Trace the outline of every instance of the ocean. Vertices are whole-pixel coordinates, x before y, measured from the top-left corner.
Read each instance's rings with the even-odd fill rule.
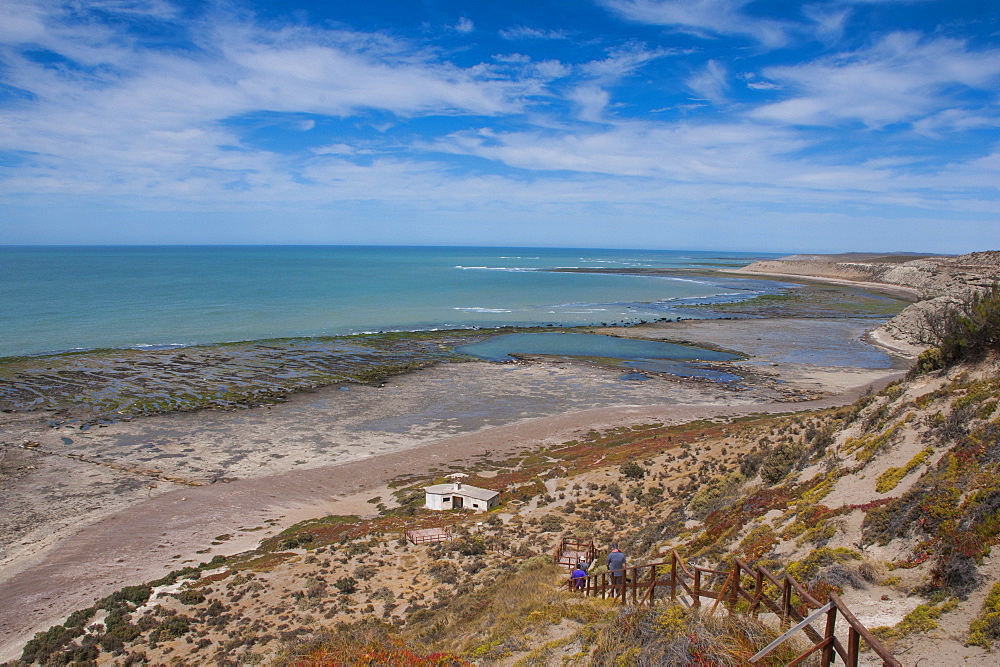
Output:
[[[581,325],[695,316],[675,307],[740,299],[775,290],[775,283],[742,278],[640,276],[546,271],[555,268],[732,268],[777,255],[714,252],[530,248],[335,246],[9,246],[0,248],[0,356],[31,355],[104,348],[153,349],[237,341],[395,331],[523,325]]]

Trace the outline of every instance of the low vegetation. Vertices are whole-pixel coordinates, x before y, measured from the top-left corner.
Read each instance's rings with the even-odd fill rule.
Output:
[[[924,329],[924,341],[933,346],[921,355],[913,371],[920,373],[945,368],[964,361],[974,361],[1000,349],[1000,285],[995,285],[988,290],[976,291],[967,297],[940,310],[928,313],[925,318]]]

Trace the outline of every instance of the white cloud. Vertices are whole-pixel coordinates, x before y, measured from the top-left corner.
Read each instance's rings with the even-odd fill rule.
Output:
[[[611,82],[631,74],[649,62],[667,56],[676,55],[678,51],[663,48],[649,49],[645,44],[638,42],[630,42],[625,45],[608,49],[606,58],[585,63],[581,66],[581,70],[587,75],[597,79]]]
[[[474,25],[473,21],[466,17],[461,17],[458,22],[455,26],[455,31],[462,33],[471,33],[474,29]]]
[[[739,75],[747,87],[756,90],[773,90],[781,87],[773,82],[760,78],[756,73],[750,72],[744,72]]]
[[[509,71],[487,67],[459,68],[411,44],[382,35],[291,26],[275,28],[254,24],[226,14],[191,25],[192,48],[184,52],[143,48],[106,25],[83,21],[63,22],[57,14],[46,14],[43,6],[18,5],[19,21],[2,23],[6,43],[29,41],[69,59],[69,65],[38,63],[12,48],[1,50],[3,82],[32,96],[6,106],[0,116],[0,149],[24,155],[23,162],[0,182],[3,193],[99,194],[108,197],[187,197],[228,200],[227,185],[237,181],[251,185],[254,198],[310,197],[307,183],[299,182],[300,160],[348,151],[331,146],[291,158],[244,146],[236,119],[260,113],[293,115],[283,126],[300,131],[314,131],[317,122],[301,115],[347,116],[374,108],[396,116],[518,113],[524,108],[525,97],[536,93],[547,78],[566,74],[559,62],[524,63]],[[161,15],[156,3],[115,3],[104,8]],[[382,132],[393,123],[375,123]]]
[[[756,17],[743,11],[745,6],[752,4],[753,0],[601,0],[603,4],[633,21],[673,27],[678,30],[704,37],[715,35],[745,35],[768,47],[779,47],[786,44],[791,26],[785,22]]]
[[[357,147],[341,143],[336,143],[312,148],[311,152],[317,155],[354,155],[360,153],[366,153],[372,151],[366,151]]]
[[[767,77],[798,93],[795,97],[759,108],[752,113],[753,117],[787,123],[809,125],[836,125],[849,121],[859,121],[872,128],[881,128],[895,123],[912,122],[951,106],[957,89],[988,89],[994,86],[1000,73],[1000,50],[970,51],[962,41],[944,38],[925,40],[915,33],[894,33],[884,37],[871,48],[854,53],[847,53],[804,64],[766,68],[763,73]]]
[[[827,42],[835,42],[842,37],[847,20],[851,15],[851,10],[838,5],[820,4],[803,5],[802,13],[815,24],[815,31],[818,38]]]
[[[434,147],[444,151],[469,154],[501,162],[515,168],[533,170],[564,170],[622,176],[661,176],[683,181],[727,180],[735,174],[741,174],[736,180],[773,178],[781,171],[791,172],[790,168],[781,169],[778,161],[769,155],[795,150],[806,145],[790,133],[754,124],[661,124],[642,122],[619,122],[613,128],[603,131],[587,131],[500,133],[489,130],[454,134]],[[768,171],[761,171],[761,165],[767,163]]]
[[[83,12],[91,12],[98,11],[110,14],[130,15],[159,18],[173,18],[179,13],[176,7],[163,0],[86,0],[86,2],[76,0],[67,4],[76,11]]]
[[[686,83],[687,87],[699,97],[717,104],[725,102],[728,88],[728,74],[724,65],[715,60],[709,60],[703,70],[689,78]]]
[[[534,69],[538,76],[546,80],[552,80],[568,76],[572,73],[572,68],[564,64],[557,60],[547,60],[534,63]]]
[[[604,112],[610,101],[610,93],[596,86],[581,86],[570,92],[568,97],[579,106],[578,118],[585,121],[600,122],[604,119]]]
[[[969,110],[952,108],[941,111],[923,118],[913,123],[913,129],[919,134],[940,139],[945,134],[965,131],[1000,127],[1000,115],[982,110]]]
[[[547,39],[557,40],[568,39],[568,33],[560,30],[546,30],[520,25],[509,28],[500,30],[499,34],[502,38],[510,40],[530,40]]]
[[[3,6],[3,20],[0,20],[0,42],[13,44],[32,42],[45,33],[42,11],[36,5],[11,0]]]

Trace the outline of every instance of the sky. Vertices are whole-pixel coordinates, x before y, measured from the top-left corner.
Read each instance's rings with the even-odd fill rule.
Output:
[[[986,0],[363,0],[202,1],[142,0],[0,0],[0,244],[346,244],[546,246],[794,252],[895,251],[954,253],[1000,248],[1000,113],[1000,4]]]

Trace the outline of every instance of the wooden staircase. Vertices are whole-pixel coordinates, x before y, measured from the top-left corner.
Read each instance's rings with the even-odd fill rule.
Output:
[[[787,638],[801,630],[813,645],[789,664],[799,664],[814,653],[820,652],[823,665],[832,665],[838,656],[850,667],[858,666],[861,639],[880,657],[884,666],[901,667],[900,663],[864,625],[860,623],[836,594],[831,593],[829,601],[824,603],[816,599],[789,574],[779,578],[761,566],[751,567],[739,558],[734,558],[728,570],[719,570],[687,565],[674,550],[667,561],[626,568],[624,580],[616,586],[608,572],[591,575],[580,581],[569,579],[564,585],[585,595],[636,605],[672,601],[697,609],[712,600],[711,614],[722,604],[729,613],[739,613],[755,617],[770,613],[777,618],[784,635],[753,657],[760,660]],[[846,645],[836,635],[838,622],[848,625]],[[825,616],[825,623],[821,632],[811,626]]]
[[[554,554],[554,562],[559,565],[563,565],[573,569],[581,562],[586,563],[588,567],[596,557],[596,546],[593,540],[586,540],[569,537],[563,537]]]

